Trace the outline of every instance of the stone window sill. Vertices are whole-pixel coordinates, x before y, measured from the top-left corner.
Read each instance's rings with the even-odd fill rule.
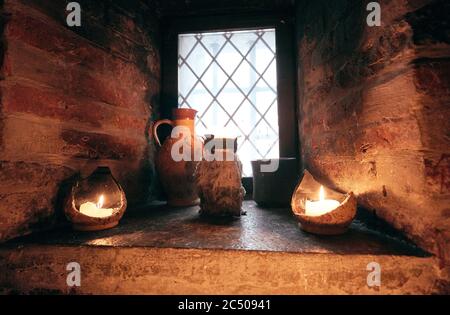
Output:
[[[374,219],[361,216],[354,221],[347,233],[337,236],[318,236],[301,231],[294,216],[288,208],[282,209],[267,209],[259,207],[253,200],[245,200],[243,208],[247,214],[238,219],[213,219],[200,217],[198,207],[178,208],[170,208],[164,205],[150,206],[138,209],[131,209],[116,228],[95,232],[76,232],[66,227],[21,238],[8,243],[7,246],[32,244],[51,245],[73,245],[119,247],[145,247],[237,250],[306,253],[363,254],[382,255],[402,255],[423,257],[428,255],[402,237]]]

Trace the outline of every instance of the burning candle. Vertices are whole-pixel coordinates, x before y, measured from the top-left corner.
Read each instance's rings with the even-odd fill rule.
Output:
[[[101,218],[112,216],[112,215],[114,211],[112,208],[102,208],[104,203],[104,197],[105,196],[101,195],[97,203],[89,202],[88,202],[81,204],[80,209],[79,211],[83,214],[87,216]]]
[[[323,187],[324,186],[321,186],[319,192],[319,200],[317,201],[312,201],[306,200],[305,209],[305,215],[310,216],[320,216],[327,213],[332,211],[337,208],[340,204],[340,202],[336,200],[330,199],[325,199],[325,193]]]

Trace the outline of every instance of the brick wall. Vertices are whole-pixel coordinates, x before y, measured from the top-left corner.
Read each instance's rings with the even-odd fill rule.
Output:
[[[301,154],[307,168],[333,186],[346,191],[353,190],[358,196],[358,202],[403,231],[421,246],[449,261],[450,214],[450,45],[448,17],[450,2],[443,0],[401,0],[381,1],[381,27],[368,27],[366,23],[368,1],[344,0],[298,1],[296,15],[297,25],[299,109],[299,133],[301,141]]]
[[[158,103],[160,83],[160,61],[158,39],[158,20],[151,1],[78,1],[82,9],[82,27],[67,27],[65,6],[69,1],[56,0],[5,0],[2,5],[2,60],[0,90],[0,240],[4,240],[39,229],[50,227],[62,212],[61,202],[71,178],[78,172],[87,175],[98,165],[108,165],[124,188],[131,204],[141,203],[151,198],[154,172],[153,161],[154,149],[149,143],[147,130]]]

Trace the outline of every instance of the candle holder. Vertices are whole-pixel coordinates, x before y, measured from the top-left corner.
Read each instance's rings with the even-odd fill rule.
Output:
[[[353,193],[342,194],[328,188],[324,187],[323,192],[330,199],[313,202],[311,200],[317,199],[318,192],[321,192],[321,184],[315,180],[309,172],[305,169],[304,174],[302,179],[295,189],[291,201],[291,207],[294,214],[298,220],[302,230],[310,233],[324,235],[335,235],[345,233],[356,215],[356,199]],[[336,207],[328,210],[320,209],[322,205],[325,208],[334,202],[336,200]],[[316,216],[311,210],[318,210]],[[307,210],[307,206],[313,207]]]
[[[118,224],[126,209],[127,205],[125,194],[121,187],[112,175],[109,167],[98,167],[91,175],[86,178],[78,180],[72,188],[65,205],[65,213],[68,220],[72,223],[73,229],[81,231],[95,231],[107,229],[114,227]]]

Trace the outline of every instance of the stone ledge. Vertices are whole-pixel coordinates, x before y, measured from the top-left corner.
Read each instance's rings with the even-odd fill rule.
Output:
[[[199,213],[199,207],[177,208],[173,209],[163,205],[149,206],[138,209],[128,209],[119,226],[113,229],[103,231],[86,233],[73,231],[67,227],[18,239],[6,244],[9,248],[27,244],[50,245],[81,245],[86,246],[95,245],[111,247],[141,247],[249,250],[308,253],[359,254],[384,255],[401,255],[423,257],[430,256],[408,241],[400,234],[394,232],[373,216],[363,211],[358,215],[358,219],[353,222],[348,232],[342,235],[330,237],[313,235],[300,230],[296,220],[289,208],[269,209],[258,207],[254,201],[246,200],[243,204],[243,208],[247,213],[238,219],[212,219],[201,217]]]
[[[204,249],[139,248],[81,246],[28,245],[14,250],[0,249],[0,289],[5,293],[58,294],[427,294],[448,292],[448,283],[441,279],[434,258],[380,255],[307,254],[255,251]],[[69,288],[66,284],[66,265],[73,260],[81,264],[81,287]],[[381,288],[368,288],[366,281],[369,272],[366,268],[369,262],[378,262],[382,267]]]
[[[66,228],[38,234],[8,242],[0,247],[0,293],[75,294],[415,294],[446,293],[450,287],[444,269],[439,269],[437,260],[386,228],[366,216],[360,215],[346,234],[332,237],[319,237],[301,231],[289,209],[262,209],[252,201],[245,201],[243,206],[248,214],[237,220],[213,220],[199,217],[198,207],[171,209],[165,206],[131,209],[118,227],[110,230],[88,233],[75,232]],[[71,262],[78,262],[81,267],[81,287],[69,288],[66,284],[66,265]],[[380,288],[368,287],[366,280],[369,273],[366,269],[370,261],[379,263],[382,271]]]

